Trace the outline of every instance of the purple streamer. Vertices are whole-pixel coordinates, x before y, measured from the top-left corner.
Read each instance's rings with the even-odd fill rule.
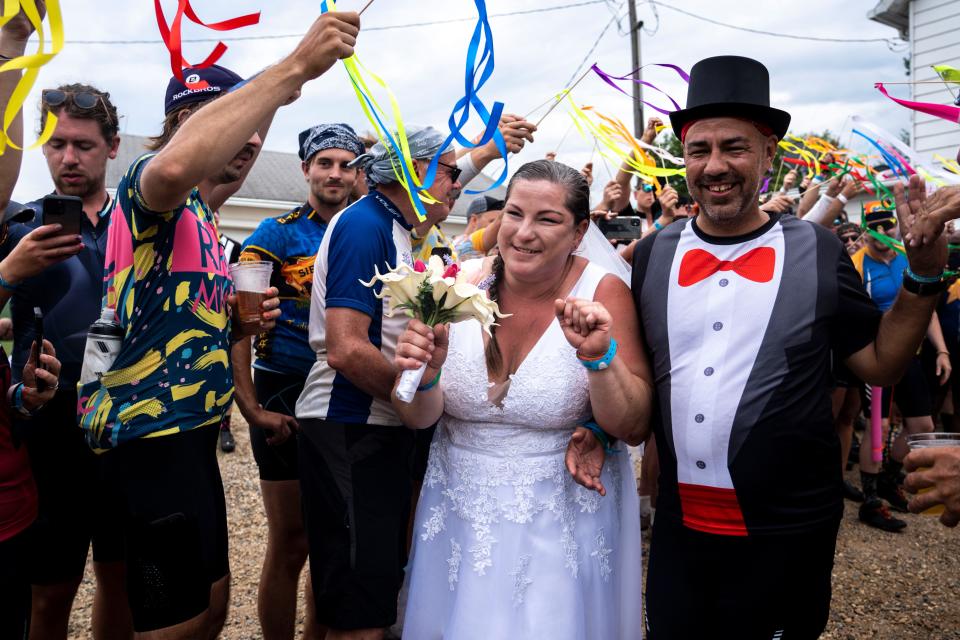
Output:
[[[760,193],[761,194],[765,193],[768,191],[771,178],[770,176],[767,176],[764,181],[761,188]]]
[[[596,74],[608,84],[625,95],[632,98],[634,97],[625,91],[614,81],[617,80],[634,82],[648,87],[666,96],[674,106],[673,112],[681,109],[680,105],[667,93],[652,83],[631,77],[641,69],[647,66],[655,66],[673,69],[684,81],[689,82],[689,75],[679,67],[675,65],[667,63],[654,63],[649,65],[645,65],[624,76],[613,76],[603,71],[595,63],[591,68]],[[665,110],[647,101],[641,100],[644,105],[648,106],[661,114],[669,116],[672,111]]]

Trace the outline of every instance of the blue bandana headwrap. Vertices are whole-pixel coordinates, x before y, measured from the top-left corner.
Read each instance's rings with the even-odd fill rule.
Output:
[[[345,150],[353,153],[357,156],[364,154],[365,148],[354,130],[350,125],[341,123],[334,123],[330,124],[320,124],[304,131],[299,134],[299,158],[304,161],[309,161],[312,156],[320,151],[332,148]]]

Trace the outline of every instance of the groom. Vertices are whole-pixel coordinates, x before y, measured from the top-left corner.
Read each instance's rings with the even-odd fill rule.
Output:
[[[910,264],[894,306],[883,315],[871,302],[840,242],[828,230],[787,215],[763,213],[758,206],[759,188],[791,119],[788,113],[769,106],[769,75],[762,63],[742,57],[726,56],[703,59],[692,68],[686,109],[671,113],[671,121],[683,144],[689,191],[702,210],[698,218],[678,221],[640,242],[634,257],[632,288],[657,383],[658,412],[653,419],[661,468],[657,518],[653,531],[647,588],[648,636],[654,640],[719,636],[743,639],[818,638],[828,619],[836,537],[843,509],[839,442],[833,428],[829,390],[831,353],[868,384],[885,385],[897,380],[922,339],[943,285],[946,245],[941,234],[945,221],[960,216],[960,190],[951,186],[926,197],[923,182],[914,175],[907,194],[901,184],[896,187],[897,210]]]

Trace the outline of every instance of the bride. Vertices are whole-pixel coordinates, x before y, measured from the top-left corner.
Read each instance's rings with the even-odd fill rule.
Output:
[[[623,443],[639,444],[648,434],[652,397],[651,372],[640,343],[638,323],[630,293],[623,280],[574,254],[589,225],[589,187],[580,173],[560,163],[542,160],[521,166],[510,182],[498,240],[501,256],[465,263],[477,280],[493,280],[488,292],[508,316],[488,338],[477,321],[431,327],[412,319],[396,348],[398,368],[411,369],[429,363],[413,403],[393,402],[407,426],[423,429],[439,420],[416,516],[404,637],[412,640],[518,638],[569,640],[640,638],[642,629],[639,513],[632,466]],[[601,469],[583,468],[586,453],[608,438],[615,450]]]

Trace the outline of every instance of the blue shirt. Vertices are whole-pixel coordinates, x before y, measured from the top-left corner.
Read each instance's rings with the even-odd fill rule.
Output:
[[[279,290],[281,315],[274,330],[259,334],[254,343],[257,359],[253,367],[269,371],[306,376],[316,361],[316,356],[308,341],[308,324],[316,255],[328,225],[309,204],[305,203],[282,216],[263,220],[251,236],[244,242],[239,261],[268,261],[274,265],[270,284]]]
[[[375,190],[335,216],[330,223],[319,249],[315,264],[309,327],[309,339],[316,358],[296,407],[297,418],[314,418],[353,424],[400,425],[401,421],[389,402],[369,395],[328,364],[326,338],[326,312],[328,308],[350,308],[370,317],[368,336],[370,343],[380,351],[388,362],[393,362],[397,339],[409,320],[402,312],[388,318],[385,313],[389,301],[376,298],[382,286],[367,288],[360,281],[369,281],[374,275],[376,266],[382,274],[386,268],[395,266],[400,262],[412,265],[410,232],[411,228],[395,205]]]
[[[104,266],[111,201],[107,197],[95,226],[86,215],[81,216],[80,226],[84,249],[78,254],[45,269],[40,274],[21,282],[11,300],[11,314],[14,330],[12,361],[14,382],[20,380],[23,368],[29,358],[35,336],[33,307],[39,307],[44,315],[44,337],[52,343],[61,362],[60,384],[72,387],[79,380],[88,329],[100,316]],[[27,204],[36,214],[32,221],[10,225],[8,241],[0,248],[0,257],[6,257],[22,238],[42,224],[42,199]]]
[[[909,265],[907,258],[902,254],[897,253],[889,264],[871,257],[864,247],[861,261],[856,259],[852,260],[860,272],[865,290],[881,311],[887,311],[893,304],[902,285],[903,274]]]

